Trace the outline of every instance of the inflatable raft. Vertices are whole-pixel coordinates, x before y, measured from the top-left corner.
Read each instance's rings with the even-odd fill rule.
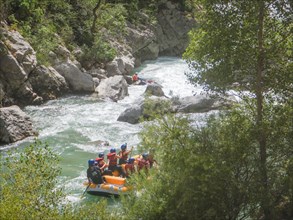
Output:
[[[87,189],[86,190],[88,194],[102,196],[107,196],[105,197],[113,196],[118,197],[119,195],[127,193],[130,189],[130,187],[126,187],[125,184],[125,178],[122,178],[113,176],[109,176],[105,175],[103,177],[106,182],[102,184],[97,184],[91,183],[90,186],[88,182],[86,182],[83,184],[87,186]]]

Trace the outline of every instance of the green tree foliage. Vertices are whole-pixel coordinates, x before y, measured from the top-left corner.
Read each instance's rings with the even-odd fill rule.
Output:
[[[47,144],[36,141],[35,143],[23,149],[13,150],[0,160],[0,167],[1,171],[0,182],[0,219],[6,220],[15,219],[72,219],[76,220],[83,219],[99,219],[104,220],[113,219],[107,208],[108,204],[107,200],[102,200],[97,203],[77,205],[66,204],[65,195],[62,188],[58,187],[58,177],[60,174],[59,159],[58,155],[51,150]],[[115,210],[110,213],[118,215]]]
[[[1,182],[0,219],[18,219],[20,216],[24,219],[41,219],[45,216],[57,217],[59,212],[58,207],[63,197],[60,189],[56,189],[57,177],[60,173],[60,168],[57,167],[58,162],[58,158],[47,146],[40,143],[41,142],[35,142],[37,143],[27,148],[18,156],[8,156],[1,167]]]
[[[28,39],[32,46],[37,52],[37,57],[40,63],[47,64],[49,59],[48,58],[49,52],[54,50],[61,41],[56,37],[56,33],[62,38],[66,41],[70,41],[72,33],[72,28],[68,24],[67,20],[70,20],[70,14],[71,6],[67,2],[63,1],[46,0],[42,1],[38,0],[11,0],[9,6],[10,9],[6,19],[11,27],[20,31],[23,36]]]
[[[123,38],[125,35],[126,20],[136,24],[143,20],[139,14],[140,10],[152,15],[156,14],[159,3],[153,0],[147,1],[141,1],[137,0],[127,1],[122,0],[116,1],[94,0],[85,0],[81,1],[73,0],[66,0],[62,1],[56,0],[4,0],[0,2],[1,20],[7,20],[11,28],[16,29],[30,42],[37,53],[37,57],[40,64],[48,64],[49,59],[48,55],[50,51],[54,51],[58,44],[65,44],[70,50],[78,46],[86,48],[84,58],[92,57],[94,53],[100,54],[92,58],[99,59],[95,62],[104,62],[112,59],[115,54],[110,43],[113,38]],[[101,46],[96,44],[101,42]],[[106,51],[110,48],[110,52]]]
[[[242,89],[255,92],[257,85],[257,76],[258,58],[260,54],[260,49],[258,36],[260,29],[259,21],[260,5],[253,1],[195,1],[203,8],[195,14],[200,22],[199,28],[190,33],[190,44],[184,56],[189,62],[191,67],[200,74],[189,75],[192,82],[203,84],[206,88],[219,91],[231,88],[232,84],[236,82],[240,84]],[[263,49],[265,74],[263,74],[263,90],[268,91],[279,88],[293,89],[289,82],[292,82],[292,55],[292,17],[292,8],[286,0],[280,1],[260,1],[264,6],[263,10],[264,16],[262,44]]]
[[[271,181],[270,152],[271,148],[269,140],[275,130],[269,130],[267,126],[267,122],[266,118],[273,117],[266,107],[267,103],[271,101],[271,97],[278,97],[278,103],[287,103],[292,95],[293,88],[292,67],[292,8],[289,2],[285,0],[279,1],[229,1],[195,1],[202,7],[199,11],[199,18],[200,24],[199,28],[191,33],[191,43],[185,54],[185,58],[188,59],[190,65],[196,72],[196,74],[189,74],[190,82],[202,84],[207,90],[224,92],[230,89],[234,83],[238,84],[239,91],[247,90],[256,98],[256,103],[252,106],[255,124],[255,132],[257,137],[259,150],[259,158],[256,164],[259,170],[259,190],[262,194],[258,199],[264,213],[264,219],[271,219],[274,214],[273,203],[272,199],[274,196]]]
[[[254,118],[248,107],[244,105],[216,116],[211,116],[206,122],[205,126],[195,126],[193,122],[186,118],[173,116],[161,116],[155,123],[147,125],[141,135],[143,150],[155,151],[155,157],[159,164],[158,169],[152,169],[147,178],[140,176],[133,181],[139,182],[136,193],[123,199],[124,214],[129,218],[156,219],[258,219],[262,218],[259,202],[262,195],[259,190],[260,182],[260,175],[258,167],[258,160],[259,156],[257,135],[255,135],[255,125]],[[268,163],[271,191],[275,197],[271,201],[275,214],[274,218],[290,219],[292,212],[292,188],[288,185],[292,184],[292,163],[293,153],[291,148],[292,144],[292,108],[287,106],[281,110],[282,114],[274,114],[274,118],[266,118],[267,128],[273,130],[277,125],[279,132],[273,133],[268,142],[270,147]],[[280,111],[280,107],[268,105],[267,108],[274,112]],[[283,123],[284,117],[288,119],[286,123]]]

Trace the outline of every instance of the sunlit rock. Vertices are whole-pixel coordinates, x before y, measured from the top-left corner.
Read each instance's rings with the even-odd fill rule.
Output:
[[[37,133],[33,128],[31,120],[18,106],[12,106],[4,108],[0,108],[0,143],[10,143],[18,141],[23,139],[27,137],[37,135]]]

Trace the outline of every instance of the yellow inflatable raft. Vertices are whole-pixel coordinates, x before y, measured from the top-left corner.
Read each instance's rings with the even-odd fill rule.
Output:
[[[102,184],[97,184],[91,183],[89,187],[88,184],[90,183],[86,182],[83,184],[88,186],[86,192],[93,195],[104,196],[110,196],[119,197],[119,195],[126,193],[130,190],[130,187],[128,187],[121,185],[110,184],[106,183]]]
[[[126,179],[124,178],[114,176],[104,175],[103,177],[106,182],[106,183],[111,184],[120,185],[124,185],[126,183]]]

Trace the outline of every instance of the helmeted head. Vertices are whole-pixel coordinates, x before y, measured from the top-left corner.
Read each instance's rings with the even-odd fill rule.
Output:
[[[104,158],[104,153],[99,153],[98,156],[100,158]]]
[[[127,143],[121,145],[121,150],[125,150],[127,147]]]
[[[148,153],[143,153],[142,156],[144,159],[147,159],[149,155]]]
[[[133,164],[135,160],[135,158],[129,158],[128,160],[128,164]]]
[[[94,159],[90,159],[89,161],[88,159],[88,166],[90,167],[94,165],[95,161]]]
[[[111,148],[110,151],[110,153],[115,153],[116,151],[116,149],[115,148]]]

